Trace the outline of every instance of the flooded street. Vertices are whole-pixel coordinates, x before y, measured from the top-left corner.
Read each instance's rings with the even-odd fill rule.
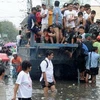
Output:
[[[48,99],[45,99],[48,100],[100,100],[100,75],[98,75],[97,78],[97,83],[95,84],[90,84],[92,83],[88,84],[82,83],[78,85],[77,82],[69,81],[57,81],[56,87],[57,89],[57,93],[56,95],[54,94],[49,93],[49,95]],[[35,100],[45,100],[44,98],[43,93],[43,91],[39,82],[40,81],[33,81],[33,94],[32,99]],[[13,89],[15,81],[15,78],[14,80],[10,74],[10,77],[9,78],[5,80],[6,86],[6,88],[7,100],[11,100],[13,95]]]

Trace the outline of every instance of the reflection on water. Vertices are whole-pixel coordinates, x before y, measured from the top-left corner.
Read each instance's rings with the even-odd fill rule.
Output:
[[[50,90],[49,93],[49,97],[46,99],[43,95],[43,89],[42,89],[40,84],[39,81],[33,81],[33,97],[32,95],[33,100],[100,100],[100,80],[99,82],[100,78],[100,75],[98,75],[97,78],[97,83],[95,84],[85,84],[83,83],[79,85],[78,86],[77,82],[70,81],[72,82],[64,81],[57,81],[57,85],[56,86],[57,90],[57,94],[55,95],[56,94],[51,94]],[[15,80],[11,79],[13,78],[11,77],[5,80],[6,84],[6,90],[7,96],[7,100],[11,100],[11,99],[13,95],[13,89]]]
[[[58,93],[54,96],[48,97],[48,99],[46,100],[100,100],[100,95],[99,97],[100,93],[100,88],[98,82],[96,86],[96,84],[83,84],[77,85],[77,83],[73,82],[69,82],[65,81],[67,82],[62,81],[58,81],[56,86],[58,90]],[[36,89],[36,93],[34,88],[34,93],[33,97],[34,99],[32,100],[40,100],[45,99],[41,96],[43,96],[42,90],[40,88],[40,93],[38,90],[38,94]],[[38,88],[38,85],[36,83],[38,82],[34,82],[34,86],[32,87]]]

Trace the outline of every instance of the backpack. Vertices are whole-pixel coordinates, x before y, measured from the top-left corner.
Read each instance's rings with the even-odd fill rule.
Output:
[[[37,23],[40,23],[42,19],[40,15],[40,12],[38,12],[37,11],[36,16]]]
[[[47,65],[46,68],[47,70],[48,66],[48,62],[45,58],[43,61],[45,61]],[[42,74],[41,67],[39,65],[40,72],[40,76]]]

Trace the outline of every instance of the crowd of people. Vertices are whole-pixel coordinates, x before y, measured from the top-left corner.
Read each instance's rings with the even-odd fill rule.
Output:
[[[95,10],[91,10],[91,6],[88,4],[83,5],[79,5],[79,3],[73,3],[75,4],[69,3],[65,3],[62,9],[59,7],[60,3],[59,1],[55,1],[54,6],[54,8],[50,7],[48,9],[45,3],[42,3],[42,6],[37,6],[32,8],[31,13],[28,17],[28,24],[26,33],[29,40],[30,42],[30,36],[31,32],[35,34],[35,39],[34,41],[38,43],[72,43],[76,43],[76,40],[79,35],[82,36],[82,41],[84,41],[86,40],[85,36],[87,33],[91,34],[93,39],[97,37],[99,35],[100,29],[100,20],[94,21],[95,20],[96,12]]]
[[[85,76],[89,76],[86,74],[89,73],[87,66],[91,66],[92,67],[94,68],[99,66],[98,64],[96,65],[92,64],[94,65],[89,64],[92,58],[89,60],[89,52],[98,52],[100,55],[100,34],[99,36],[100,28],[100,21],[98,18],[95,23],[95,21],[96,11],[91,9],[91,6],[88,4],[83,5],[79,5],[79,3],[73,3],[75,4],[69,3],[65,3],[62,9],[59,7],[60,3],[59,1],[56,1],[55,0],[53,10],[51,7],[49,8],[48,9],[45,3],[42,3],[42,6],[33,7],[31,11],[31,13],[28,18],[28,24],[26,33],[30,43],[30,34],[34,34],[35,39],[34,41],[38,43],[60,43],[65,44],[69,43],[73,44],[76,43],[78,44],[78,48],[77,49],[72,55],[74,57],[76,65],[80,72],[80,80],[82,80],[88,82],[87,79],[89,79]],[[98,50],[94,50],[94,46],[98,48]],[[97,61],[98,63],[98,58],[99,57],[95,58]],[[93,69],[96,71],[98,71],[98,70]],[[98,72],[94,73],[96,74]],[[75,55],[76,53],[76,57]],[[93,63],[92,61],[91,63]],[[87,64],[88,62],[88,65]]]
[[[69,3],[65,3],[62,9],[59,7],[60,3],[59,1],[55,1],[53,10],[51,7],[49,9],[47,8],[45,3],[42,3],[42,8],[41,6],[33,7],[28,17],[28,24],[26,33],[28,40],[28,45],[30,45],[30,40],[31,34],[34,34],[35,41],[38,43],[60,43],[65,44],[69,43],[73,44],[77,42],[78,46],[71,56],[72,58],[74,57],[75,64],[79,70],[80,74],[80,80],[88,83],[89,81],[89,74],[91,77],[92,83],[96,83],[96,75],[98,75],[99,66],[100,50],[100,34],[99,36],[100,28],[100,20],[94,21],[96,13],[96,11],[95,10],[91,10],[91,6],[88,4],[83,5],[79,5],[79,3],[73,3],[75,4]],[[32,81],[29,74],[29,71],[31,71],[31,63],[28,61],[23,61],[23,63],[21,59],[17,54],[13,54],[14,58],[13,57],[12,63],[15,64],[17,60],[18,66],[19,66],[23,67],[17,72],[18,75],[14,90],[14,93],[13,100],[16,100],[16,95],[18,90],[18,99],[21,100],[31,100],[32,94]],[[43,87],[45,96],[47,96],[48,92],[48,89],[51,89],[52,92],[55,92],[56,88],[55,87],[56,82],[54,76],[52,60],[54,55],[52,51],[50,51],[50,50],[46,52],[46,58],[42,61],[40,65],[41,71],[42,71],[40,80],[42,87]],[[21,37],[21,33],[18,33],[20,34],[16,37],[18,41],[18,44],[20,44]],[[3,75],[4,71],[2,71],[1,75]],[[4,48],[4,52],[6,52],[5,50]]]

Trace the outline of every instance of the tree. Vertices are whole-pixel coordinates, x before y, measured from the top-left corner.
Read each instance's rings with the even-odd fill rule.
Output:
[[[17,33],[18,35],[18,30],[16,29],[12,22],[7,21],[4,21],[0,22],[0,33],[3,38],[3,35],[7,35],[7,39],[10,41],[17,39],[16,38]]]

